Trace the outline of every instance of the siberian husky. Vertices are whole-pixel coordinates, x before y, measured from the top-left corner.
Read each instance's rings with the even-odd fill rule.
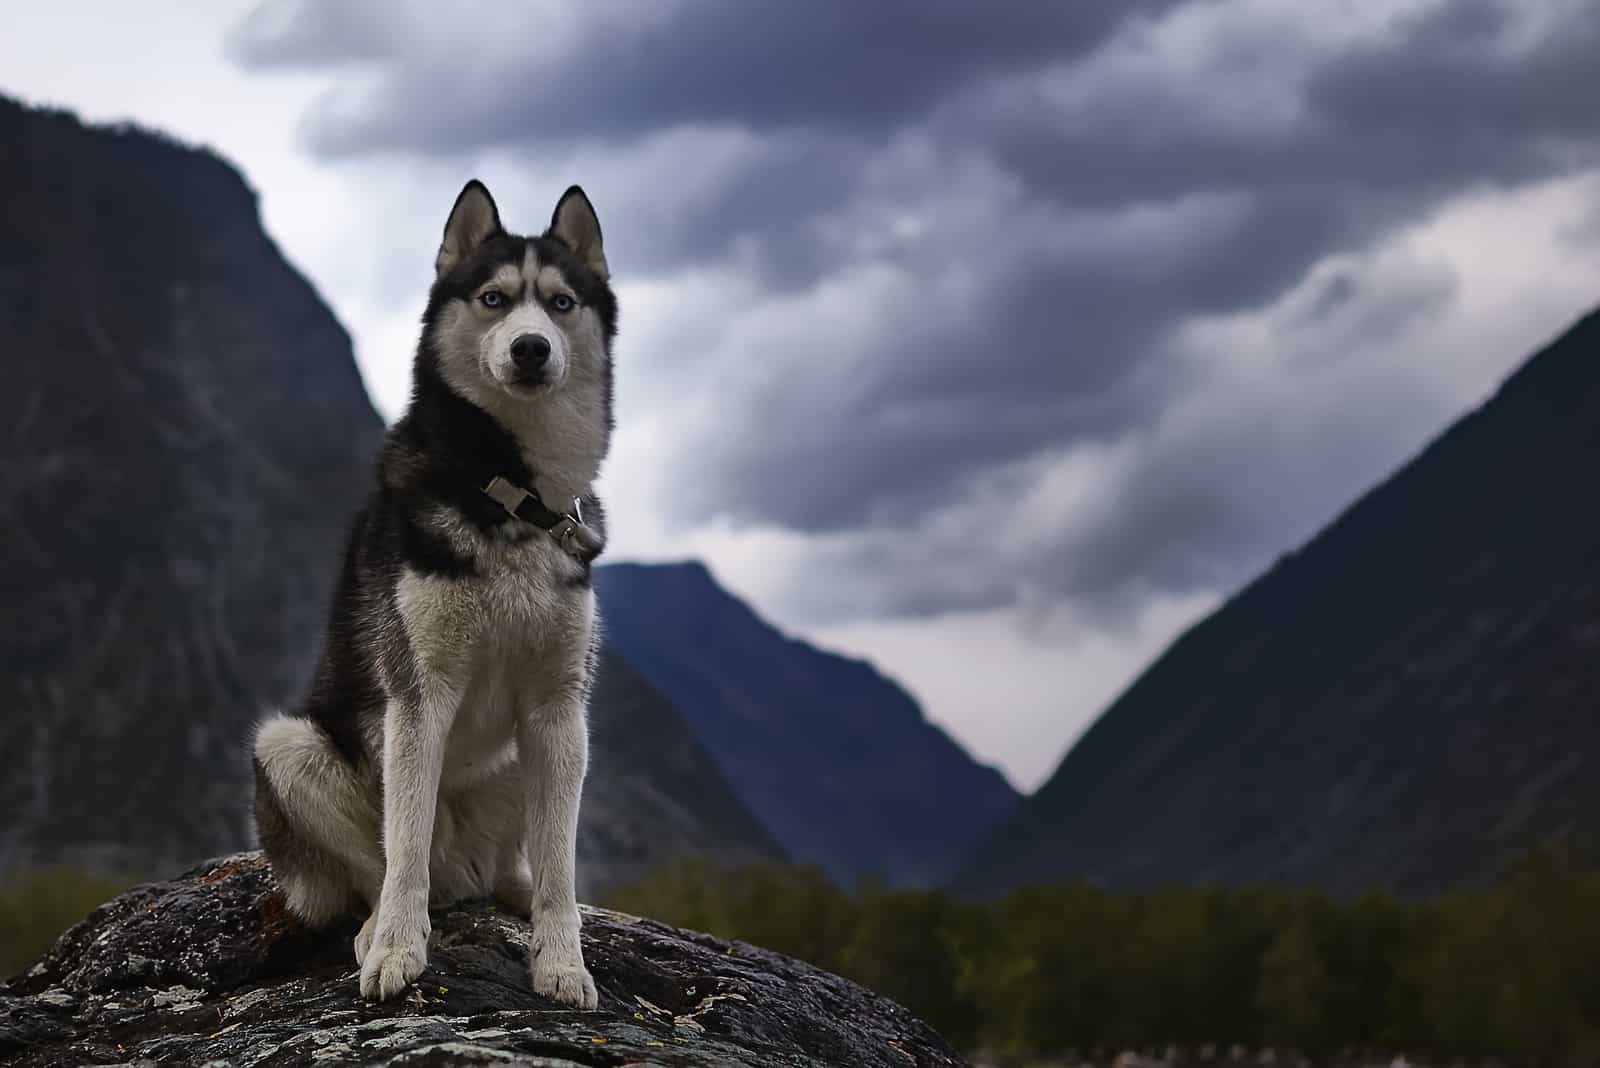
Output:
[[[597,1005],[596,987],[582,959],[575,891],[575,837],[587,756],[586,712],[597,624],[590,566],[604,544],[604,514],[592,490],[612,431],[610,350],[618,316],[597,216],[576,185],[563,194],[542,237],[507,233],[488,190],[475,180],[461,190],[445,226],[415,359],[413,391],[405,414],[388,432],[370,495],[354,523],[332,609],[323,657],[304,706],[263,722],[254,739],[258,835],[293,912],[313,926],[364,908],[370,912],[354,943],[363,996],[392,999],[423,972],[430,929],[429,904],[490,894],[531,921],[529,956],[534,990],[586,1010]]]

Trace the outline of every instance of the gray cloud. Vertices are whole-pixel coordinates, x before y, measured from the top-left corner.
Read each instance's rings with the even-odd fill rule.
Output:
[[[1313,109],[1343,134],[1340,154],[1399,179],[1453,181],[1465,175],[1511,181],[1594,158],[1588,140],[1600,133],[1600,113],[1591,104],[1597,84],[1596,52],[1600,47],[1600,10],[1590,3],[1551,8],[1531,40],[1523,40],[1516,14],[1530,10],[1491,0],[1463,0],[1440,8],[1418,22],[1412,34],[1351,56],[1322,72],[1309,89]]]
[[[1229,4],[724,4],[687,0],[640,12],[636,4],[569,6],[559,19],[501,6],[452,14],[351,4],[265,3],[234,32],[233,53],[251,67],[365,70],[305,119],[309,146],[331,161],[390,151],[464,160],[485,152],[584,160],[624,176],[625,204],[606,222],[634,254],[617,265],[669,281],[688,266],[754,277],[753,311],[770,310],[771,329],[748,326],[711,343],[687,389],[721,392],[716,418],[677,424],[677,485],[662,498],[684,524],[715,514],[829,540],[832,563],[859,576],[862,603],[823,610],[923,612],[1009,603],[1044,592],[1107,605],[1135,591],[1226,587],[1297,538],[1417,441],[1418,385],[1396,377],[1338,381],[1339,403],[1281,392],[1285,413],[1259,408],[1261,383],[1225,377],[1180,340],[1192,323],[1272,306],[1330,256],[1357,254],[1464,191],[1523,183],[1600,165],[1600,9],[1449,0],[1360,33],[1308,11],[1289,26],[1239,0]],[[1391,337],[1455,299],[1451,280],[1422,268],[1379,289],[1349,271],[1325,276],[1284,337],[1318,336],[1319,321],[1341,321],[1350,347]],[[992,521],[1060,458],[1097,448],[1118,459],[1117,501],[1090,523],[1064,509],[1028,548],[961,543],[968,524]],[[951,502],[972,501],[978,517],[962,522]],[[940,569],[951,553],[965,555],[962,574]],[[1284,391],[1282,367],[1261,374]]]
[[[408,66],[387,72],[360,112],[315,118],[310,127],[314,147],[329,155],[400,149],[433,153],[518,144],[532,133],[547,138],[626,138],[678,123],[729,123],[760,129],[815,125],[876,133],[893,129],[949,92],[992,73],[1082,52],[1100,41],[1130,12],[1166,6],[1159,3],[993,4],[979,12],[962,0],[866,4],[794,4],[768,0],[731,4],[690,0],[647,12],[634,5],[512,10],[503,5],[464,5],[448,16],[475,51],[431,47],[437,34],[407,43],[397,31],[404,19],[361,18],[378,10],[372,4],[303,2],[265,5],[242,23],[231,42],[236,57],[258,67],[306,67],[342,60],[405,59]],[[540,54],[539,38],[564,37],[559,55]],[[528,48],[502,47],[521,40]]]

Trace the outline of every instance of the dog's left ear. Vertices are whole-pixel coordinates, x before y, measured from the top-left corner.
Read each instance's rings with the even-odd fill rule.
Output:
[[[601,228],[592,205],[581,188],[574,184],[563,195],[555,208],[547,235],[560,240],[576,253],[579,259],[604,279],[608,279],[609,273],[603,249]]]
[[[486,240],[503,230],[495,204],[486,187],[476,178],[467,183],[458,196],[445,226],[443,237],[436,259],[436,277],[444,275]]]

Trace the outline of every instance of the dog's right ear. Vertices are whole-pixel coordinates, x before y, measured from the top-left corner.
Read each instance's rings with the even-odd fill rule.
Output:
[[[436,278],[445,274],[486,240],[503,231],[497,209],[486,187],[476,178],[466,184],[458,196],[445,226],[442,242],[436,258]]]

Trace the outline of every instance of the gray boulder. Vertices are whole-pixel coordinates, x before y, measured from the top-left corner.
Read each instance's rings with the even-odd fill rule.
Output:
[[[0,988],[0,1063],[46,1066],[151,1062],[251,1066],[316,1064],[601,1066],[644,1065],[946,1066],[965,1063],[935,1032],[898,1005],[839,977],[769,951],[601,909],[585,908],[582,943],[602,998],[597,1012],[575,1011],[533,994],[527,976],[523,922],[484,902],[435,911],[429,966],[417,984],[396,1002],[374,1006],[360,998],[350,944],[355,927],[310,932],[287,914],[269,868],[259,853],[243,853],[203,864],[174,880],[137,887],[94,911],[30,969]]]

